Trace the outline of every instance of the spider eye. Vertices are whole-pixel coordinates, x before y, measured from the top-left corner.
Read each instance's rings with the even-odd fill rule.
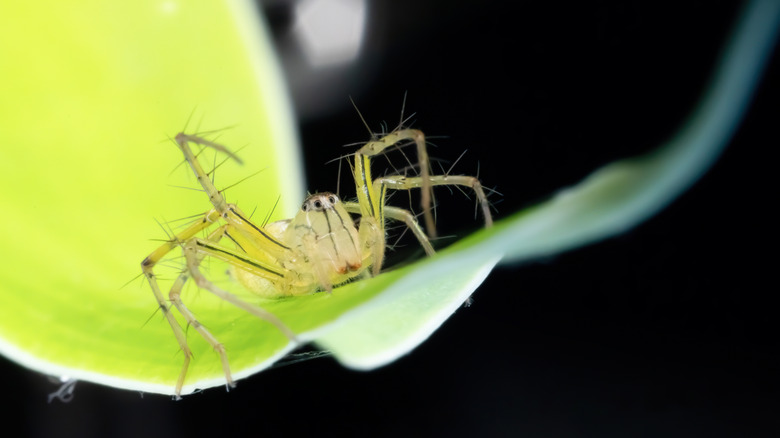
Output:
[[[330,195],[328,198],[328,201],[332,204],[336,204],[338,201],[338,197],[334,195]]]
[[[320,209],[322,208],[322,204],[321,201],[317,200],[315,202],[314,200],[314,205],[315,209]]]
[[[306,212],[310,209],[309,208],[308,202],[304,202],[302,205],[302,211]]]

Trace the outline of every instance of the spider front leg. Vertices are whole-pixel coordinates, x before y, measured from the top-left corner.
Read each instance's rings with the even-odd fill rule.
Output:
[[[368,142],[355,153],[353,172],[359,202],[349,205],[350,212],[361,215],[361,231],[365,228],[370,229],[370,234],[381,235],[384,245],[384,222],[386,217],[405,222],[415,235],[429,256],[434,252],[429,239],[436,236],[435,225],[431,209],[432,196],[432,187],[436,185],[460,185],[472,188],[481,204],[487,228],[493,225],[488,201],[481,184],[477,178],[468,176],[431,175],[424,133],[415,129],[399,129],[378,139]],[[420,172],[419,176],[409,177],[399,175],[384,177],[373,180],[371,176],[371,158],[380,154],[389,148],[407,139],[416,143]],[[385,205],[386,192],[388,188],[396,190],[410,190],[414,188],[421,188],[421,202],[428,236],[422,229],[412,213],[406,210]],[[374,248],[373,252],[375,256],[374,274],[380,269],[385,248]]]
[[[379,274],[383,263],[386,244],[386,240],[383,219],[381,225],[375,216],[365,214],[366,207],[360,203],[348,202],[344,204],[345,210],[350,213],[361,215],[360,223],[358,232],[359,240],[363,246],[363,250],[369,253],[372,267],[371,274],[375,276]]]
[[[182,132],[175,136],[175,141],[196,176],[199,182],[208,196],[210,201],[214,207],[220,214],[224,214],[228,208],[227,202],[211,181],[208,175],[202,168],[196,157],[189,146],[190,142],[215,149],[226,154],[240,164],[243,163],[241,159],[224,146],[206,139],[193,135],[186,134]]]
[[[412,140],[416,145],[421,182],[421,205],[428,235],[432,238],[436,237],[436,229],[431,207],[433,198],[432,185],[428,183],[431,174],[430,165],[424,134],[418,129],[398,129],[378,139],[367,143],[357,151],[355,158],[355,174],[364,180],[358,182],[358,195],[361,196],[361,185],[370,186],[370,161],[368,157],[376,156],[382,153],[387,149],[405,140]],[[385,202],[382,200],[360,199],[361,203],[366,202]]]
[[[203,169],[192,150],[189,144],[193,143],[211,148],[226,154],[240,164],[242,163],[239,157],[224,146],[198,136],[180,133],[175,137],[175,141],[212,204],[226,222],[254,247],[260,248],[266,255],[273,259],[283,258],[288,255],[290,248],[258,226],[254,225],[236,205],[227,203],[221,192],[215,187],[208,174]],[[234,241],[238,236],[231,237]]]
[[[240,162],[239,158],[223,146],[199,137],[181,133],[176,136],[175,141],[208,197],[214,208],[205,215],[201,221],[189,227],[162,245],[142,262],[142,269],[150,284],[154,294],[185,356],[184,363],[175,387],[175,394],[179,398],[192,356],[184,332],[171,312],[170,302],[191,326],[218,352],[228,384],[233,385],[232,379],[225,350],[221,343],[204,327],[186,307],[180,297],[182,288],[191,276],[199,286],[206,289],[223,299],[274,325],[288,338],[295,341],[295,334],[275,316],[264,310],[240,300],[231,294],[216,287],[201,274],[198,267],[205,256],[233,257],[227,261],[242,268],[242,264],[251,263],[250,268],[266,268],[263,272],[254,274],[272,281],[284,276],[285,272],[278,272],[274,263],[278,256],[290,250],[275,238],[250,222],[236,205],[228,204],[201,166],[191,148],[190,142],[215,149]],[[182,246],[187,260],[187,269],[179,275],[169,293],[169,303],[165,300],[154,273],[154,266],[176,246]],[[253,255],[263,259],[252,262],[252,257],[243,257],[226,248],[219,246],[219,241],[226,236],[239,245],[237,238],[247,247],[257,249]],[[227,222],[209,235],[205,240],[194,236],[220,220]],[[235,237],[227,233],[234,230]]]

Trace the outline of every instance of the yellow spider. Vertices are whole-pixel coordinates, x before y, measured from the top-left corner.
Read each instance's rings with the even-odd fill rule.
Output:
[[[427,236],[410,211],[385,204],[387,190],[422,189],[421,203],[427,229],[434,234],[434,223],[431,211],[432,185],[458,185],[473,188],[483,212],[486,226],[493,225],[488,202],[478,178],[469,176],[431,174],[424,135],[421,131],[413,129],[399,129],[369,142],[354,154],[353,170],[358,202],[342,202],[335,194],[324,192],[308,196],[294,218],[258,227],[236,205],[228,203],[202,168],[190,147],[191,143],[215,149],[240,163],[240,159],[224,146],[197,136],[180,133],[174,138],[213,206],[202,218],[168,240],[142,261],[141,265],[159,306],[170,325],[184,354],[184,363],[175,387],[176,397],[180,394],[192,355],[183,330],[171,312],[173,306],[184,318],[219,354],[228,385],[234,386],[225,348],[190,312],[181,299],[182,287],[191,278],[201,288],[274,325],[294,342],[296,336],[285,324],[272,314],[216,286],[201,273],[199,266],[206,256],[229,263],[238,281],[251,292],[266,298],[311,294],[320,290],[327,290],[361,276],[380,274],[386,247],[385,219],[401,220],[414,234],[428,255],[433,255],[434,251]],[[372,179],[370,170],[371,158],[400,143],[410,141],[416,143],[420,172],[418,177],[393,175]],[[172,250],[181,246],[187,265],[176,279],[166,299],[160,289],[154,271],[155,265]],[[358,228],[350,214],[359,216]],[[201,232],[213,228],[204,239]],[[224,238],[231,242],[223,246]]]

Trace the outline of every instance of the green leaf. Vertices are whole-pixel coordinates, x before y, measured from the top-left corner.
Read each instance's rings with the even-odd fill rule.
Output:
[[[201,192],[177,188],[170,185],[193,187],[194,179],[180,163],[182,155],[169,139],[189,121],[188,131],[228,128],[219,133],[221,141],[234,146],[249,165],[242,168],[226,162],[216,177],[222,187],[262,169],[250,182],[230,189],[227,195],[250,210],[256,205],[264,216],[279,198],[278,217],[294,213],[304,192],[296,134],[281,74],[263,27],[257,21],[257,12],[250,1],[209,2],[141,1],[124,3],[94,0],[78,2],[1,2],[0,7],[0,131],[4,143],[0,171],[0,208],[2,212],[0,244],[5,259],[0,268],[0,352],[19,363],[48,374],[67,375],[132,389],[139,382],[170,392],[170,379],[181,360],[169,330],[156,315],[152,294],[140,281],[121,287],[140,273],[140,261],[166,236],[157,223],[205,212],[209,207]]]
[[[180,161],[175,147],[160,140],[196,106],[203,109],[209,126],[240,125],[224,133],[223,143],[251,146],[239,152],[246,162],[269,166],[258,179],[230,190],[230,196],[248,211],[255,203],[266,210],[281,195],[287,215],[301,194],[298,175],[280,182],[277,177],[295,168],[289,122],[275,119],[276,109],[288,110],[283,98],[257,99],[279,82],[259,82],[276,76],[266,47],[248,53],[248,41],[259,41],[245,14],[230,15],[224,10],[201,10],[185,26],[154,7],[149,14],[102,10],[100,38],[74,20],[62,19],[66,8],[41,18],[41,9],[24,11],[2,6],[1,16],[55,27],[61,36],[58,48],[43,40],[34,44],[34,29],[0,25],[0,56],[24,60],[3,75],[2,94],[14,96],[0,105],[5,137],[11,136],[11,159],[3,162],[2,183],[18,189],[1,194],[5,235],[0,238],[0,248],[16,260],[0,267],[0,352],[37,371],[145,391],[171,394],[183,360],[167,323],[157,314],[149,288],[140,282],[119,290],[120,285],[137,273],[139,261],[156,246],[145,239],[162,234],[150,218],[170,219],[207,210],[201,193],[164,188],[173,165]],[[366,370],[389,362],[420,344],[467,299],[499,260],[515,262],[561,252],[625,231],[661,209],[697,179],[716,158],[738,125],[772,44],[780,12],[778,2],[763,0],[751,2],[707,96],[677,137],[650,155],[608,165],[542,204],[499,221],[495,227],[470,235],[433,258],[325,293],[260,303],[282,319],[303,339],[327,348],[345,365]],[[263,369],[294,347],[276,329],[193,287],[184,292],[189,307],[226,347],[235,376],[241,378]],[[195,355],[183,393],[225,383],[217,356],[203,340],[191,333],[189,340]],[[224,272],[226,268],[215,262],[208,265],[208,276],[227,289],[251,300]],[[31,43],[22,49],[8,46],[9,34],[30,36]],[[242,65],[250,53],[263,53],[266,58]],[[220,170],[220,175],[243,175],[243,169]],[[139,39],[130,42],[124,37],[132,28]],[[259,146],[276,144],[276,159],[272,153]],[[254,193],[241,191],[258,184],[263,188]],[[130,74],[140,68],[143,81]],[[234,56],[217,55],[223,49]],[[128,60],[123,53],[138,53]]]

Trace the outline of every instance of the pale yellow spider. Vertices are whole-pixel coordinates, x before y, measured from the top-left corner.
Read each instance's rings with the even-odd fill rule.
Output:
[[[200,219],[167,241],[142,261],[142,268],[160,308],[168,321],[184,354],[184,363],[175,387],[176,397],[180,394],[192,355],[183,330],[171,312],[171,303],[183,317],[219,354],[228,385],[234,386],[225,348],[195,317],[181,299],[182,288],[189,278],[193,278],[197,286],[274,325],[294,342],[296,336],[282,321],[272,314],[216,286],[201,273],[199,266],[206,256],[229,263],[238,281],[251,292],[266,298],[301,295],[327,290],[361,276],[380,274],[386,247],[385,220],[390,219],[404,222],[414,234],[428,255],[433,255],[434,251],[427,236],[410,210],[385,205],[387,189],[399,190],[422,189],[421,203],[428,230],[433,234],[434,223],[431,211],[432,185],[458,185],[472,188],[482,209],[487,227],[492,225],[489,204],[477,177],[453,175],[431,175],[425,139],[421,131],[413,129],[400,129],[367,143],[354,154],[353,169],[358,202],[343,202],[333,193],[318,193],[308,196],[294,218],[260,226],[253,223],[236,205],[228,203],[203,169],[190,147],[192,143],[218,150],[240,163],[240,159],[224,146],[197,136],[180,133],[174,139],[214,207]],[[418,177],[395,175],[372,179],[370,171],[371,157],[376,156],[393,146],[408,141],[416,143],[420,171]],[[179,275],[165,298],[160,289],[154,271],[155,265],[172,250],[181,246],[187,266]],[[200,232],[215,227],[205,238],[199,236]],[[350,214],[359,216],[359,228]],[[221,243],[224,239],[231,241],[228,246]]]

